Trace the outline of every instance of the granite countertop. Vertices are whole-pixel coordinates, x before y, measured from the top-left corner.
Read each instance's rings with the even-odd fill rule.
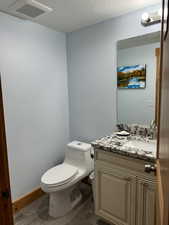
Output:
[[[131,135],[127,137],[121,137],[117,136],[114,132],[114,134],[99,139],[92,142],[91,144],[94,148],[96,150],[101,150],[114,153],[132,158],[138,159],[154,163],[156,160],[156,140],[151,140],[147,138],[144,137]]]

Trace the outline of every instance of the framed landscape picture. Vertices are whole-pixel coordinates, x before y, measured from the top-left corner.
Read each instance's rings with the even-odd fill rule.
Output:
[[[136,64],[138,65],[128,66],[123,66],[117,67],[117,84],[118,88],[123,89],[144,89],[146,86],[146,65],[142,65]]]

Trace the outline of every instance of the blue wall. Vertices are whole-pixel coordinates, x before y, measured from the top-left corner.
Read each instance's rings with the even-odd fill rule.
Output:
[[[40,186],[40,179],[42,174],[49,168],[56,164],[63,159],[66,145],[69,140],[68,103],[66,43],[66,35],[28,21],[18,19],[14,17],[0,13],[0,69],[2,76],[4,100],[6,124],[7,138],[12,195],[13,201]]]
[[[68,68],[69,95],[70,123],[70,131],[71,139],[77,139],[85,141],[90,141],[101,136],[111,133],[115,127],[117,118],[116,95],[116,70],[117,60],[116,45],[118,40],[124,39],[153,32],[160,30],[160,24],[147,27],[143,27],[140,23],[140,19],[143,12],[151,10],[159,9],[160,5],[155,6],[151,7],[118,17],[74,32],[67,35]]]

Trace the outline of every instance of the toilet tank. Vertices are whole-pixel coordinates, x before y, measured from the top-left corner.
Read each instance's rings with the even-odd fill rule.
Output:
[[[65,157],[65,162],[66,162],[73,165],[78,167],[79,168],[85,169],[89,174],[94,168],[94,161],[91,157],[92,146],[90,144],[78,141],[73,141],[67,145]]]

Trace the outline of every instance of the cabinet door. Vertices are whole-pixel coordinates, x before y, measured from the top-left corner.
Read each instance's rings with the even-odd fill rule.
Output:
[[[136,177],[125,171],[111,165],[111,168],[109,165],[105,166],[101,166],[98,161],[95,168],[96,180],[96,214],[101,217],[110,222],[116,225],[135,225],[135,207],[136,201],[135,203],[136,195]]]
[[[153,182],[146,180],[142,179],[144,180],[139,179],[138,182],[138,190],[137,213],[137,225],[155,225],[155,204],[156,195],[155,190],[155,185]]]

